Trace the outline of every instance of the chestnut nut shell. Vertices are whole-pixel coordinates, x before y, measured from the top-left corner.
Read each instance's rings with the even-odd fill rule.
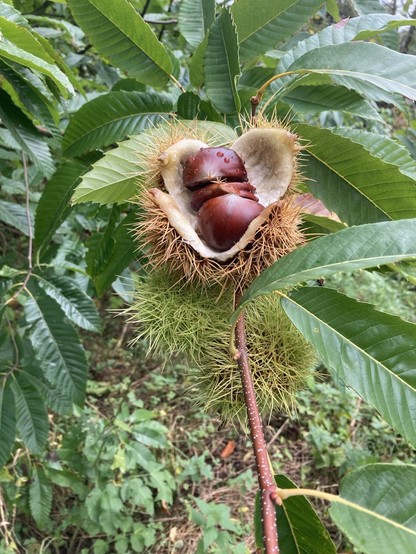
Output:
[[[212,198],[204,203],[199,210],[198,215],[199,230],[203,238],[210,247],[221,252],[227,250],[237,243],[246,230],[253,219],[254,219],[263,211],[264,207],[256,201],[242,197],[236,194],[225,194],[225,195]]]
[[[210,182],[219,180],[226,181],[247,181],[247,173],[243,162],[239,155],[233,150],[225,147],[208,147],[202,148],[194,154],[189,156],[186,161],[183,168],[183,182],[186,187],[191,190]]]
[[[194,210],[198,211],[204,202],[216,197],[231,193],[237,194],[242,197],[250,199],[257,202],[258,200],[254,193],[256,188],[247,182],[216,182],[192,191],[191,196],[191,205]]]
[[[208,263],[202,266],[210,281],[219,270],[218,264],[232,264],[237,255],[239,260],[246,256],[251,260],[255,260],[255,267],[266,267],[268,262],[280,254],[281,244],[292,241],[286,234],[286,227],[280,225],[280,202],[291,184],[297,180],[296,165],[298,149],[295,135],[280,126],[249,129],[234,141],[230,140],[230,148],[243,160],[248,182],[255,187],[255,194],[264,209],[250,224],[240,239],[227,250],[220,251],[211,247],[201,235],[199,229],[199,219],[197,213],[191,205],[193,191],[184,185],[183,176],[184,168],[188,158],[197,154],[202,149],[210,148],[207,140],[223,141],[229,138],[222,133],[211,138],[211,128],[205,137],[205,141],[200,140],[203,135],[198,131],[197,138],[188,138],[188,133],[183,131],[181,123],[181,131],[183,138],[177,140],[157,156],[160,172],[166,192],[157,187],[151,189],[149,197],[152,206],[160,212],[160,233],[154,235],[152,226],[143,225],[143,236],[148,237],[163,256],[170,259],[172,264],[181,264],[174,251],[173,244],[167,240],[165,222],[168,221],[170,225],[183,240],[183,261],[187,260],[188,247]],[[275,225],[268,227],[262,235],[261,241],[257,241],[257,231],[270,217],[272,213]],[[241,271],[251,275],[249,267],[245,268],[237,264],[234,268],[235,274]],[[258,256],[265,260],[263,266]],[[237,183],[238,179],[227,179]],[[280,245],[276,254],[276,243]],[[297,225],[297,218],[292,218]],[[249,251],[245,250],[250,243]],[[162,211],[166,219],[163,220]],[[278,239],[282,233],[282,240]]]

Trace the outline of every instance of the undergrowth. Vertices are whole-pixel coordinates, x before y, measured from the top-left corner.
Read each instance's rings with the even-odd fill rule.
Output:
[[[253,508],[246,499],[253,499],[256,488],[253,456],[247,435],[203,412],[192,403],[198,393],[180,360],[171,359],[167,362],[146,357],[146,344],[138,342],[133,349],[126,346],[130,337],[129,325],[120,329],[120,320],[107,314],[105,330],[100,340],[86,334],[85,339],[90,352],[92,372],[85,409],[68,416],[53,416],[47,456],[31,456],[21,444],[15,451],[13,458],[0,474],[1,494],[0,498],[1,518],[0,553],[93,554],[144,552],[156,554],[179,553],[244,553],[254,551],[251,516]],[[352,391],[335,382],[324,368],[320,368],[306,390],[300,393],[296,419],[282,414],[274,415],[266,422],[265,431],[275,472],[283,472],[296,482],[335,492],[338,478],[359,465],[381,461],[400,463],[414,461],[414,451],[367,405]],[[326,284],[409,318],[413,316],[414,290],[399,280],[393,281],[380,274],[361,273],[353,280],[340,277]],[[340,552],[351,552],[345,540],[327,519],[327,523]],[[315,502],[315,506],[325,516],[325,506]]]

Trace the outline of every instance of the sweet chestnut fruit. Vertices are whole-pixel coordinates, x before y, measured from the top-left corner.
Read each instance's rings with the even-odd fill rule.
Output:
[[[203,203],[213,198],[227,194],[233,193],[245,198],[248,198],[257,202],[258,200],[254,193],[256,189],[254,186],[247,182],[221,182],[220,181],[207,185],[206,186],[192,191],[191,196],[191,206],[197,212]]]
[[[259,202],[255,194],[256,188],[248,182],[247,173],[243,161],[234,150],[222,147],[209,147],[203,148],[187,158],[183,166],[183,185],[190,190],[190,199],[192,208],[198,212],[198,223],[199,231],[208,246],[221,252],[229,249],[238,242],[247,229],[252,220],[256,218],[264,208]]]
[[[233,246],[241,237],[247,229],[252,220],[256,217],[263,211],[264,207],[257,202],[232,193],[210,199],[204,203],[198,212],[198,219],[200,231],[207,244],[216,250],[223,251],[227,250]]]
[[[202,148],[195,154],[188,157],[184,164],[183,171],[183,181],[185,186],[191,190],[212,182],[217,180],[238,182],[247,180],[247,173],[243,162],[236,152],[228,148],[220,147],[210,147],[206,148]]]

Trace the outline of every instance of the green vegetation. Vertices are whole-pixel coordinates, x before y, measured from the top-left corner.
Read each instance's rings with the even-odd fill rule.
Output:
[[[276,402],[267,396],[268,386],[283,387],[278,406],[263,420],[270,459],[283,493],[300,486],[308,492],[286,497],[277,517],[281,553],[330,554],[390,554],[395,548],[410,554],[416,534],[415,394],[416,126],[415,12],[411,2],[289,0],[223,3],[212,0],[0,0],[0,554],[241,553],[264,550],[259,511],[254,507],[257,488],[256,464],[245,426],[244,405],[237,366],[230,354],[233,291],[225,286],[210,295],[183,283],[174,290],[164,267],[155,271],[146,248],[138,247],[132,228],[144,221],[143,200],[149,177],[159,182],[147,159],[181,129],[216,144],[228,144],[244,131],[245,121],[287,121],[302,145],[298,197],[307,244],[286,255],[258,276],[242,295],[247,319],[249,354],[259,367],[254,376],[265,413]],[[227,423],[200,406],[204,390],[207,403],[235,421]],[[287,370],[293,361],[297,382]]]

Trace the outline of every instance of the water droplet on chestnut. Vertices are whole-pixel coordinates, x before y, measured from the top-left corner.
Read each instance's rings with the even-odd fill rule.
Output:
[[[247,181],[247,173],[243,162],[236,152],[231,149],[223,147],[209,147],[200,149],[197,153],[188,157],[184,164],[183,171],[183,181],[185,186],[192,190],[207,183],[218,180],[227,181]]]

